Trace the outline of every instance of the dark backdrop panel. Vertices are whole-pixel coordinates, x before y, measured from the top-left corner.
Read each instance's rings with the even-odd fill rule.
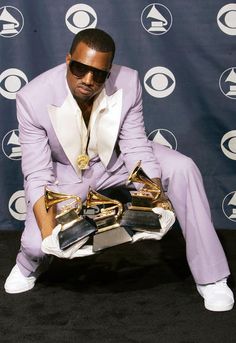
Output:
[[[109,32],[115,39],[117,46],[115,63],[127,65],[138,70],[143,87],[144,115],[147,133],[153,139],[193,158],[201,170],[209,199],[213,218],[216,228],[236,229],[236,218],[235,171],[236,149],[235,107],[236,103],[236,66],[235,62],[236,44],[236,3],[218,0],[167,0],[157,3],[145,0],[101,0],[97,1],[45,0],[26,1],[20,0],[3,0],[0,5],[0,50],[1,54],[0,105],[0,137],[1,141],[0,160],[0,192],[1,196],[0,219],[0,229],[22,228],[25,217],[25,207],[21,167],[21,153],[19,145],[15,106],[15,94],[26,83],[42,72],[64,61],[75,33],[87,27],[99,27]]]

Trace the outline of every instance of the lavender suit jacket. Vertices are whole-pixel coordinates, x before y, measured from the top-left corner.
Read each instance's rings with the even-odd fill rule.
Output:
[[[74,155],[77,153],[73,137],[73,127],[65,103],[68,93],[68,88],[66,84],[66,65],[62,64],[38,76],[17,93],[17,116],[19,124],[20,140],[22,151],[22,168],[24,176],[24,184],[27,203],[33,207],[34,203],[44,194],[44,187],[48,184],[54,184],[56,179],[61,183],[69,181],[75,183],[81,180],[81,174],[76,168]],[[105,83],[106,93],[109,97],[108,109],[102,115],[97,133],[98,141],[98,154],[106,170],[113,173],[124,163],[129,174],[138,161],[142,159],[142,166],[149,177],[160,177],[160,167],[154,156],[151,142],[147,139],[144,126],[142,110],[142,91],[137,71],[121,66],[113,65],[109,79]],[[70,125],[66,134],[61,135],[58,129]],[[121,154],[117,156],[115,148],[116,143],[120,147]]]

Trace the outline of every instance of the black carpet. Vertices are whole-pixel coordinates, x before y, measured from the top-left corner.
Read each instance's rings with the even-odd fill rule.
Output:
[[[69,342],[82,343],[170,343],[199,343],[236,342],[236,308],[229,312],[219,313],[211,312],[204,309],[202,298],[198,295],[185,258],[185,245],[181,234],[178,229],[174,229],[165,236],[162,241],[149,241],[139,242],[133,245],[124,245],[109,249],[99,254],[92,256],[69,261],[55,258],[49,270],[39,278],[35,288],[28,292],[16,295],[9,295],[4,292],[3,286],[6,278],[15,262],[20,236],[20,232],[0,232],[0,276],[1,280],[0,299],[0,343],[51,342],[65,343]],[[235,291],[236,265],[236,231],[226,230],[217,230],[218,234],[226,252],[232,273],[229,282],[231,286]]]

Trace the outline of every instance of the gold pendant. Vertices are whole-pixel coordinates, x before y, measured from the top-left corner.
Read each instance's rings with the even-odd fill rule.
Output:
[[[77,160],[78,168],[82,170],[86,169],[88,168],[89,160],[89,156],[85,154],[81,154],[81,156],[80,154]]]

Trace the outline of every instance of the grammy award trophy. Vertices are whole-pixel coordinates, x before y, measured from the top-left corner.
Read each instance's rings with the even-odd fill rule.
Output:
[[[95,191],[90,188],[88,194],[87,193],[86,208],[98,206],[99,212],[92,218],[96,224],[97,230],[93,238],[93,250],[94,252],[98,251],[117,245],[125,243],[132,241],[132,237],[126,228],[120,226],[119,221],[123,211],[123,205],[117,200],[111,199]]]
[[[165,198],[161,189],[161,185],[160,185],[148,177],[144,171],[141,166],[141,161],[139,161],[130,175],[127,183],[135,182],[143,184],[143,186],[140,190],[131,192],[132,201],[131,204],[125,212],[124,210],[121,220],[121,225],[138,231],[160,231],[161,227],[159,219],[159,215],[153,212],[152,209],[157,206],[161,207],[165,209],[173,209],[168,199]]]
[[[81,198],[75,195],[70,195],[62,193],[53,192],[53,191],[46,187],[44,197],[46,210],[48,211],[50,207],[64,201],[72,200],[68,205],[63,206],[59,213],[55,217],[57,224],[61,224],[61,229],[58,235],[59,245],[61,250],[64,250],[68,248],[73,244],[84,238],[89,236],[95,233],[97,229],[95,222],[91,219],[87,217],[83,217],[80,213],[82,208],[82,203]]]

